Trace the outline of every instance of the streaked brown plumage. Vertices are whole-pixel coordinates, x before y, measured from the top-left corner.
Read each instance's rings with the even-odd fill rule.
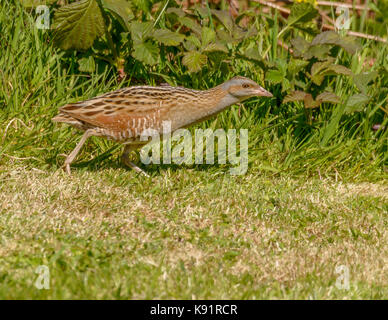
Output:
[[[124,88],[84,101],[65,105],[59,109],[59,114],[51,120],[65,123],[86,132],[77,146],[67,158],[65,162],[66,171],[70,174],[70,165],[89,136],[102,136],[120,142],[126,142],[123,158],[124,163],[139,172],[145,172],[129,161],[128,156],[130,152],[142,146],[148,142],[140,141],[141,134],[149,128],[161,134],[163,121],[171,121],[171,132],[205,120],[215,115],[231,105],[242,101],[253,96],[269,96],[273,95],[248,78],[242,77],[236,77],[210,90],[194,90],[181,87],[174,87],[167,85],[157,87],[145,86],[139,86]]]

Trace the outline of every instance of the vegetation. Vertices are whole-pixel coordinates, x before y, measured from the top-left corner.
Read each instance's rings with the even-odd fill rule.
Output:
[[[324,10],[313,1],[298,1],[282,10],[268,6],[257,0],[244,2],[236,15],[225,1],[206,1],[190,6],[171,0],[160,1],[92,0],[73,1],[3,0],[0,4],[0,185],[0,225],[1,237],[0,298],[353,298],[387,298],[386,281],[387,234],[386,229],[388,161],[388,92],[387,1],[368,1],[368,10],[351,10],[350,32],[324,29],[323,24],[337,19],[334,8]],[[151,165],[143,168],[153,177],[149,180],[123,168],[119,162],[120,146],[104,139],[92,138],[86,144],[75,164],[72,177],[67,177],[60,168],[65,157],[79,140],[80,135],[66,126],[56,126],[50,120],[63,104],[87,99],[118,88],[138,84],[156,85],[165,83],[206,90],[236,75],[249,76],[275,95],[272,99],[253,98],[198,126],[204,128],[249,129],[249,168],[246,176],[229,177],[228,165]],[[52,279],[50,291],[38,290],[33,286],[35,267],[44,264],[50,267]],[[337,290],[335,268],[339,263],[351,267],[351,290]],[[44,2],[50,7],[51,30],[36,28],[38,16],[35,6]],[[376,36],[380,40],[349,36],[351,32]]]

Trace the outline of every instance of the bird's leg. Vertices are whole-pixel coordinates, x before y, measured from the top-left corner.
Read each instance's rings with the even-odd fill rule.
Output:
[[[138,173],[140,173],[148,177],[150,176],[140,168],[134,164],[134,163],[129,160],[129,156],[131,152],[136,150],[138,146],[134,145],[126,145],[124,151],[122,155],[122,159],[123,163],[134,170]]]
[[[70,165],[74,160],[84,144],[88,138],[94,135],[96,135],[97,132],[93,129],[87,129],[79,142],[72,152],[68,155],[64,163],[64,165],[66,172],[70,175],[71,173],[70,169]]]

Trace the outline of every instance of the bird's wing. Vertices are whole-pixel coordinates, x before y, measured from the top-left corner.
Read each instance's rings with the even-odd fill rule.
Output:
[[[88,100],[66,105],[60,108],[60,112],[64,113],[72,117],[97,127],[118,131],[125,130],[132,127],[140,126],[142,127],[147,126],[152,127],[152,124],[156,124],[157,118],[163,108],[163,101],[154,96],[147,96],[138,91],[121,89],[116,91]]]

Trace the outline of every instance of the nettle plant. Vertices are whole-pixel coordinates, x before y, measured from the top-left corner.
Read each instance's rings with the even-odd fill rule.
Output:
[[[319,32],[316,22],[312,19],[317,18],[318,12],[311,3],[295,3],[292,7],[285,26],[279,33],[278,38],[295,33],[304,34],[313,40],[309,41],[299,35],[290,39],[291,47],[287,58],[277,58],[266,64],[269,68],[266,73],[266,80],[274,84],[281,84],[281,92],[288,93],[282,102],[300,102],[304,104],[306,116],[310,124],[312,120],[311,109],[318,108],[323,102],[335,104],[343,103],[345,107],[343,113],[351,113],[361,111],[370,98],[367,94],[368,84],[378,76],[377,72],[364,73],[355,75],[348,67],[340,64],[341,50],[345,51],[350,55],[354,55],[361,47],[354,37],[343,36],[333,31]],[[351,96],[345,101],[335,94],[333,86],[340,76],[351,79],[360,92]]]
[[[282,92],[291,91],[284,100],[284,102],[297,101],[303,101],[306,108],[316,108],[323,102],[340,103],[340,98],[332,92],[330,85],[332,80],[328,77],[338,75],[349,76],[353,75],[352,71],[348,68],[340,64],[335,63],[338,52],[337,47],[341,47],[350,54],[355,54],[358,48],[357,44],[348,38],[341,38],[336,32],[328,31],[319,34],[310,42],[301,37],[297,37],[291,40],[292,47],[291,54],[288,59],[277,59],[273,64],[276,68],[268,70],[266,74],[266,79],[275,84],[282,83]],[[295,90],[299,88],[302,90]]]
[[[196,73],[207,67],[214,69],[231,67],[227,62],[235,58],[240,47],[245,45],[258,34],[257,23],[253,23],[247,28],[239,27],[238,22],[243,18],[244,14],[234,20],[227,11],[198,7],[184,10],[177,7],[175,1],[137,1],[115,0],[81,0],[55,8],[53,26],[53,42],[64,50],[76,50],[83,53],[77,55],[80,72],[92,73],[96,68],[96,59],[104,60],[117,69],[120,74],[124,75],[124,66],[129,65],[139,64],[148,70],[158,64],[169,64],[170,68],[179,60],[186,67],[186,71],[190,73]],[[243,51],[238,54],[243,58],[250,59]],[[152,5],[158,2],[158,6]]]
[[[370,98],[367,94],[367,88],[369,83],[377,78],[377,72],[365,73],[354,75],[352,71],[343,65],[337,63],[339,50],[342,49],[353,56],[360,48],[359,44],[352,37],[342,37],[337,33],[333,31],[319,33],[310,43],[301,37],[297,37],[291,40],[293,54],[288,61],[280,61],[277,69],[270,70],[267,74],[269,80],[275,82],[281,82],[283,91],[293,90],[284,98],[283,102],[299,101],[303,102],[306,109],[311,109],[319,107],[322,103],[326,102],[334,104],[345,103],[344,114],[361,111]],[[335,94],[332,87],[338,76],[350,77],[360,92],[356,94],[349,96],[346,101],[342,101],[340,97]],[[295,90],[298,88],[302,90]]]

